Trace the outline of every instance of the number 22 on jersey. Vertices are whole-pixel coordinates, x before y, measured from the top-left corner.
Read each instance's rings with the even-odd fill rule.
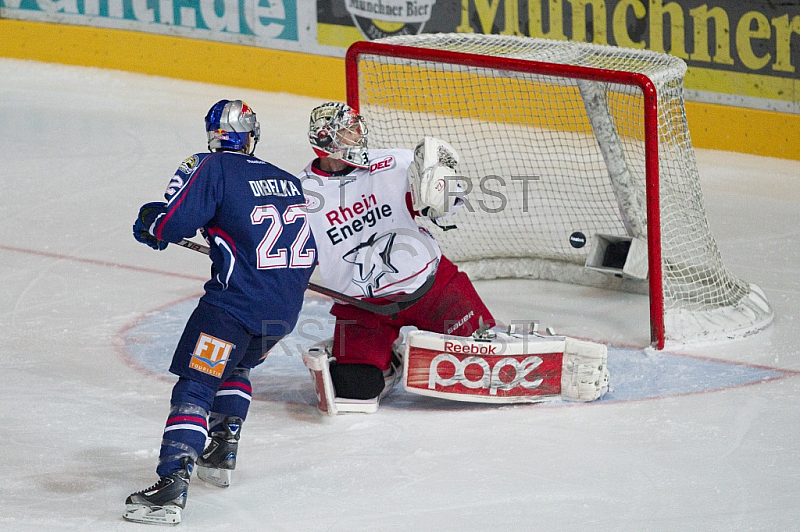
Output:
[[[257,264],[259,269],[290,268],[307,268],[313,266],[316,260],[315,250],[304,250],[311,233],[302,204],[290,205],[282,214],[274,204],[255,206],[251,214],[251,220],[254,225],[262,224],[265,220],[269,220],[270,224],[264,237],[257,248],[258,260]],[[287,225],[291,225],[297,222],[302,224],[295,237],[289,249],[276,247],[279,238]]]

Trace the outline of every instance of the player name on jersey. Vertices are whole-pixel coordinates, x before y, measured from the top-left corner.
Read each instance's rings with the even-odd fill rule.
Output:
[[[255,197],[271,196],[286,197],[293,196],[301,196],[302,194],[298,188],[290,181],[279,179],[266,179],[257,181],[247,181]]]

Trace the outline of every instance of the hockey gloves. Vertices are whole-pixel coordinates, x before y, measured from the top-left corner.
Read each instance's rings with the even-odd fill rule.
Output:
[[[458,155],[454,148],[444,141],[431,137],[425,137],[416,147],[414,153],[414,159],[407,172],[413,208],[421,214],[433,220],[444,219],[453,214],[457,206],[462,203],[463,189],[457,173]]]
[[[157,218],[166,212],[166,203],[160,202],[152,202],[143,205],[140,209],[139,213],[133,227],[133,236],[139,242],[143,243],[156,250],[163,250],[168,246],[168,242],[157,239],[150,231]]]

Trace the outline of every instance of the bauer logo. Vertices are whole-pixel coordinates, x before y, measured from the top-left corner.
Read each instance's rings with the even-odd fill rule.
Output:
[[[532,355],[493,356],[489,354],[476,354],[468,347],[459,350],[464,354],[446,353],[412,346],[409,350],[406,387],[443,393],[475,396],[496,397],[556,396],[561,394],[561,379],[562,353],[551,353]]]
[[[366,38],[371,40],[398,35],[415,35],[421,33],[425,23],[430,20],[432,10],[436,0],[345,0],[346,8],[356,26]]]
[[[212,336],[201,333],[193,353],[189,366],[191,368],[216,377],[221,378],[233,346],[232,344],[219,339]]]

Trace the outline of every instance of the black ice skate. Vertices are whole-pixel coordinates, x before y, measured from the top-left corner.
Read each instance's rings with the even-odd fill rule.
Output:
[[[219,487],[229,487],[231,478],[231,471],[235,469],[238,444],[242,423],[242,419],[238,417],[226,417],[222,423],[223,430],[211,432],[211,441],[197,461],[197,470],[198,478]]]
[[[130,521],[152,524],[168,524],[173,525],[181,522],[182,512],[185,507],[192,466],[192,461],[185,457],[183,468],[168,476],[162,477],[152,486],[144,490],[131,494],[126,500],[126,509],[123,517]]]

